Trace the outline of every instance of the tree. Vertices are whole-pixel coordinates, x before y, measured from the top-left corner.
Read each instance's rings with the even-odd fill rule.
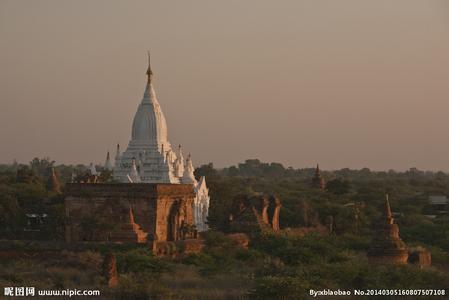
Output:
[[[17,172],[16,180],[18,183],[33,184],[37,184],[41,183],[41,180],[34,170],[30,169],[28,166],[22,166]]]
[[[56,162],[49,159],[51,158],[48,157],[40,159],[36,157],[30,162],[30,166],[33,171],[42,178],[46,178],[48,176],[49,172]]]
[[[326,186],[326,190],[331,193],[338,195],[340,195],[348,193],[350,190],[350,185],[349,181],[345,180],[342,180],[338,178],[328,182]]]
[[[194,172],[195,177],[198,179],[204,176],[208,179],[214,178],[218,176],[218,173],[216,169],[214,169],[213,163],[208,163],[210,164],[203,165],[198,168],[195,169]]]
[[[19,205],[17,198],[13,195],[12,191],[1,189],[0,190],[0,237],[5,238],[15,238],[15,236],[11,236],[18,230],[22,229],[26,222],[24,213]]]

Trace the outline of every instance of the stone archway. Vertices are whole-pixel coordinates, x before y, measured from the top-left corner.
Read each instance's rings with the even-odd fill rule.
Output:
[[[170,208],[167,220],[167,241],[175,241],[181,239],[182,234],[181,229],[185,221],[185,212],[182,206],[181,205],[181,201],[179,200],[175,200],[177,201],[174,201]]]

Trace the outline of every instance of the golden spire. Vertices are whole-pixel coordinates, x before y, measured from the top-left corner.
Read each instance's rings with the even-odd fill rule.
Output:
[[[153,75],[151,68],[150,59],[150,51],[148,51],[148,68],[146,73],[148,77],[148,84],[150,84],[152,79]]]

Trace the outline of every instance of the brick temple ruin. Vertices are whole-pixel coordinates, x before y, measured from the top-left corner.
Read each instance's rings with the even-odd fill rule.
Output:
[[[235,197],[233,201],[232,212],[229,217],[230,232],[234,232],[253,233],[261,231],[269,232],[268,231],[276,232],[280,230],[279,223],[279,214],[281,206],[280,198],[266,194],[256,194],[254,195],[240,195]]]
[[[239,195],[234,198],[231,213],[229,216],[229,232],[236,233],[243,233],[250,236],[261,232],[287,235],[300,237],[313,232],[321,235],[325,235],[329,234],[329,230],[326,227],[319,224],[312,226],[307,226],[291,228],[280,228],[280,218],[279,216],[282,203],[279,197],[274,195],[270,195],[266,193],[256,193],[251,195]]]
[[[83,183],[79,184],[68,184],[66,188],[65,206],[66,222],[66,242],[98,241],[142,243],[152,243],[154,249],[158,242],[163,242],[183,240],[195,238],[197,234],[194,226],[193,209],[194,193],[193,186],[189,184],[151,184],[147,183],[113,184],[98,184]]]
[[[385,201],[385,205],[382,220],[377,225],[375,229],[376,233],[372,246],[368,253],[368,255],[373,262],[383,262],[395,264],[406,264],[408,259],[408,250],[406,245],[399,236],[399,229],[398,225],[394,223],[394,219],[392,216],[389,200],[387,194]]]
[[[372,242],[372,246],[368,252],[368,257],[373,263],[396,264],[400,265],[409,263],[414,264],[420,267],[426,267],[431,265],[431,252],[423,248],[409,249],[399,236],[399,227],[395,222],[392,214],[388,195],[386,195],[382,220],[377,225],[375,229],[375,236]]]

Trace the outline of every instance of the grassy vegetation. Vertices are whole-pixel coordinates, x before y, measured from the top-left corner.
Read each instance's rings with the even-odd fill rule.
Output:
[[[366,242],[353,236],[338,236],[321,237],[310,235],[300,238],[296,238],[274,235],[262,235],[253,240],[248,250],[242,249],[220,232],[211,232],[206,235],[207,244],[204,253],[174,259],[158,258],[145,248],[124,247],[113,249],[116,256],[120,282],[116,289],[107,289],[105,280],[101,274],[101,268],[104,252],[98,250],[78,252],[63,251],[60,255],[0,261],[0,284],[7,286],[34,286],[42,288],[64,289],[68,288],[87,289],[100,289],[107,299],[304,299],[309,289],[400,288],[443,288],[449,281],[449,272],[435,267],[420,269],[413,265],[398,266],[373,265],[367,260],[364,249]]]

